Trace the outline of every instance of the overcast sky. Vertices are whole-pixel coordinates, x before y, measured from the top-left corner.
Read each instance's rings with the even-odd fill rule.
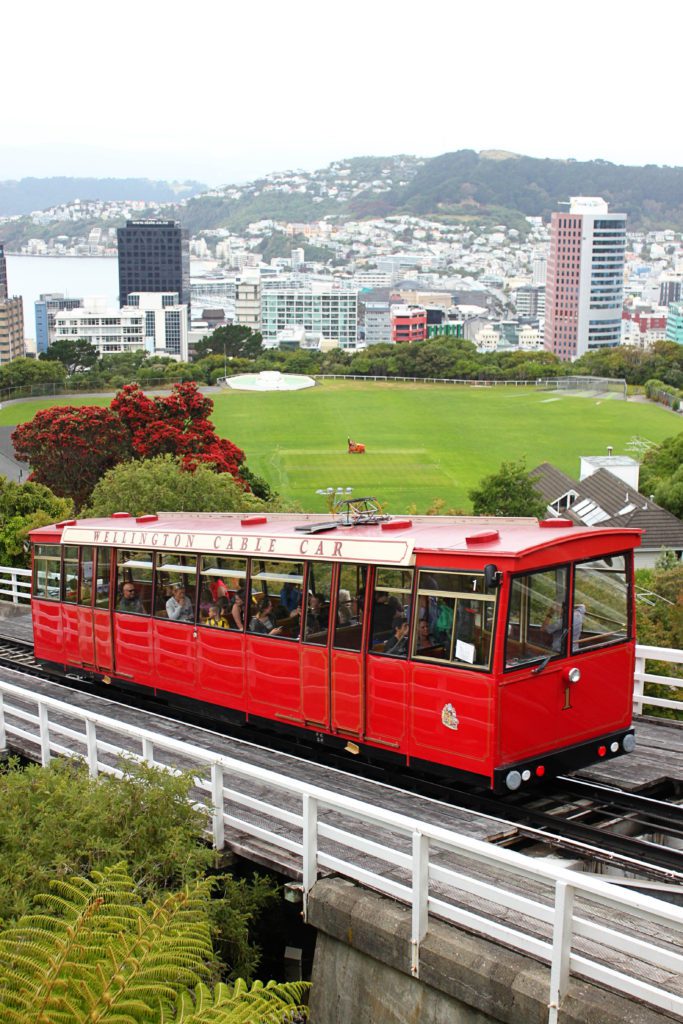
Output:
[[[195,178],[213,184],[246,180],[272,170],[321,167],[340,157],[402,153],[430,156],[458,149],[504,149],[541,157],[601,158],[622,163],[683,164],[680,130],[683,2],[664,0],[649,6],[626,0],[575,0],[564,5],[534,0],[446,0],[442,3],[377,0],[349,0],[333,5],[322,0],[163,2],[121,0],[104,6],[81,0],[29,3],[7,2],[3,15],[2,105],[0,117],[0,179],[49,175],[140,176],[169,179]]]

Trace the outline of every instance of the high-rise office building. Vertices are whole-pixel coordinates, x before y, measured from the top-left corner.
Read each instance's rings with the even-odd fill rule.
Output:
[[[551,244],[547,271],[546,294],[545,347],[564,360],[573,360],[588,350],[619,345],[621,338],[621,320],[623,301],[626,230],[626,214],[608,213],[608,204],[600,197],[571,197],[569,212],[553,213],[551,221]]]
[[[119,306],[127,305],[129,295],[136,293],[177,293],[181,304],[187,306],[189,311],[191,299],[190,282],[189,236],[187,231],[174,221],[143,220],[126,222],[126,226],[117,230],[119,283]]]
[[[25,355],[23,308],[23,301],[21,296],[10,297],[7,279],[6,261],[4,251],[4,244],[0,242],[0,365]]]
[[[61,293],[42,294],[34,304],[35,314],[36,348],[38,355],[47,351],[54,337],[55,327],[55,315],[60,312],[67,311],[83,307],[83,298],[67,298]]]
[[[683,299],[683,274],[673,273],[664,273],[660,278],[660,286],[659,305],[665,307],[675,302],[678,303]]]

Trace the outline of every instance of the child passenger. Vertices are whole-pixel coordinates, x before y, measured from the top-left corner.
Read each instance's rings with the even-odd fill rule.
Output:
[[[211,604],[208,610],[208,614],[203,624],[209,626],[226,629],[230,629],[230,623],[219,606],[215,604]]]

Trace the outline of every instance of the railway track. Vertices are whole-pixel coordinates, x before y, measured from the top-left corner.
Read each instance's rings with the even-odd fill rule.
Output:
[[[366,779],[411,792],[419,796],[476,813],[500,822],[500,829],[493,832],[490,841],[519,848],[537,843],[582,861],[598,861],[630,874],[666,884],[683,885],[683,805],[683,782],[671,791],[669,800],[624,791],[570,777],[551,779],[542,789],[499,798],[484,792],[456,789],[450,781],[441,782],[369,764],[314,746],[306,749],[306,756],[321,765],[354,772]],[[76,673],[61,675],[44,670],[34,657],[32,642],[0,635],[0,665],[92,694],[94,683]],[[171,715],[170,709],[142,696],[107,688],[107,696],[139,710]],[[302,744],[269,733],[267,741],[281,752],[302,756]],[[224,730],[244,741],[264,744],[264,733],[241,726]],[[173,711],[174,717],[215,732],[216,723]]]

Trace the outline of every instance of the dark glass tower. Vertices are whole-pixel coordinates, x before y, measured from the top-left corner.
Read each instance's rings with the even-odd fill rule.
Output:
[[[126,305],[128,295],[135,292],[178,292],[180,303],[190,307],[190,269],[188,232],[174,221],[142,220],[127,222],[125,227],[117,230],[118,245],[119,301],[120,306]]]

